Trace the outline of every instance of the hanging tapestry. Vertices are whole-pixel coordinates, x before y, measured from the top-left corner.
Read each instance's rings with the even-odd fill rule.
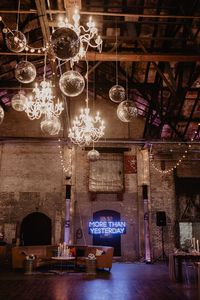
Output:
[[[119,192],[123,191],[124,186],[123,165],[123,154],[115,153],[101,153],[100,159],[98,161],[90,162],[89,179],[89,191],[94,192]]]

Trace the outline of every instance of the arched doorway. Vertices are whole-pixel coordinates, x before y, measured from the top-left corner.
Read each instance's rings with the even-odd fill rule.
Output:
[[[26,216],[23,220],[21,224],[20,236],[21,240],[21,244],[26,245],[47,245],[51,244],[51,239],[52,229],[51,220],[49,217],[42,213],[38,212],[34,212]]]
[[[94,235],[93,236],[93,245],[111,246],[114,247],[114,256],[121,256],[121,236],[117,234],[118,235],[111,234],[105,235],[107,234],[96,234]],[[98,211],[93,214],[93,220],[98,221],[120,221],[120,213],[117,212],[112,210],[100,210],[102,211]]]

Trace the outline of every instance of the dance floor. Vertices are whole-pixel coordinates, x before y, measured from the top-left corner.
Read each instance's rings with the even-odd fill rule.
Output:
[[[175,283],[170,280],[168,274],[168,265],[159,263],[152,264],[138,263],[114,263],[111,272],[101,270],[95,275],[88,275],[82,272],[70,272],[62,273],[62,276],[57,273],[51,273],[46,271],[36,272],[31,275],[26,275],[22,272],[0,271],[0,299],[3,300],[198,300],[197,289],[195,281],[189,284],[183,283]]]

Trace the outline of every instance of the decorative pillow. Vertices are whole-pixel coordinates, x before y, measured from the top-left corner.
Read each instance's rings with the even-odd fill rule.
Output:
[[[76,255],[76,251],[75,247],[71,248],[70,247],[70,252],[73,257],[77,256]]]
[[[97,249],[96,250],[96,254],[94,255],[99,256],[100,256],[105,252],[103,250]]]
[[[95,260],[96,259],[94,254],[93,253],[89,253],[88,255],[88,259],[93,260]]]

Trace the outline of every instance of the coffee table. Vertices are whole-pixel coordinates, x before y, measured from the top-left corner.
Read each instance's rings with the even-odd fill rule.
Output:
[[[69,256],[54,256],[52,257],[51,258],[51,259],[56,261],[60,262],[60,270],[59,274],[63,274],[67,272],[63,272],[63,263],[68,261],[72,261],[73,263],[73,267],[75,270],[75,257]]]

